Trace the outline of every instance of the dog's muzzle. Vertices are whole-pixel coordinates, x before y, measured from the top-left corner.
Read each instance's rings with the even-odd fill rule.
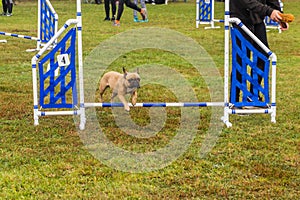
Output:
[[[140,79],[128,79],[130,89],[131,88],[140,88]]]

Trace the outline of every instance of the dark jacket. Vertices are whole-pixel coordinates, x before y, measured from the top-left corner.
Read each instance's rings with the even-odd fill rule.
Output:
[[[281,10],[280,5],[278,0],[230,0],[230,16],[239,18],[243,23],[247,25],[251,25],[258,24],[262,22],[266,16],[270,16],[274,9],[279,10]]]

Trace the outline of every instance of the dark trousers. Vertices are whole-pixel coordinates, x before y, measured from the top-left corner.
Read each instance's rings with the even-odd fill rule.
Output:
[[[262,23],[254,25],[246,25],[250,30],[265,46],[269,48],[267,39],[266,28],[264,22],[262,22]],[[263,54],[267,56],[267,54],[263,51],[259,45],[254,42],[240,27],[234,24],[233,26],[236,28],[240,29],[239,30],[245,38],[253,44],[253,46],[257,49]],[[265,63],[262,59],[258,58],[257,65],[257,67],[263,71],[264,71],[264,67]],[[237,86],[236,88],[236,92],[235,101],[238,102],[239,102],[240,92],[240,90]],[[240,82],[242,81],[242,76],[238,71],[235,78]],[[242,61],[240,57],[239,56],[236,58],[239,65],[242,65]],[[262,76],[258,76],[258,83],[261,84],[262,80]],[[250,91],[252,94],[253,90],[253,85],[251,85],[250,87]],[[241,43],[239,42],[237,42],[237,44],[240,48],[241,47]],[[247,51],[247,56],[250,57],[250,51]],[[231,81],[232,79],[234,77],[231,77]]]
[[[129,0],[119,0],[119,4],[117,18],[115,19],[120,20],[121,17],[124,9],[124,2],[126,6],[130,8],[139,11],[137,12],[141,12],[141,8],[140,8],[135,4],[133,3]]]
[[[4,13],[12,13],[13,5],[10,0],[2,0],[3,10]]]
[[[114,0],[104,0],[104,4],[105,8],[106,18],[110,18],[109,14],[110,8],[110,3],[111,5],[112,13],[112,17],[114,17],[116,13],[116,1]]]

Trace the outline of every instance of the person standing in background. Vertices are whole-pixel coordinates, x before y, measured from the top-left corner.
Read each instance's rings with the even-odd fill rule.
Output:
[[[146,18],[143,20],[139,20],[137,15],[137,11],[135,10],[133,10],[134,22],[148,22],[148,18]],[[146,9],[146,5],[145,0],[140,0],[141,8],[142,8]],[[138,0],[134,0],[134,4],[138,5]]]
[[[129,0],[119,0],[117,17],[113,24],[115,26],[120,26],[120,20],[124,10],[124,2],[126,6],[134,10],[138,11],[141,15],[143,20],[146,20],[147,18],[147,12],[145,8],[141,8],[137,6],[137,5],[133,3]]]
[[[115,20],[116,8],[116,1],[114,0],[104,0],[104,4],[106,17],[105,17],[104,21],[108,21],[112,20],[113,21]],[[110,13],[109,15],[110,9],[110,5],[111,3],[112,18],[110,18]]]
[[[13,0],[2,0],[2,4],[3,10],[2,16],[12,16],[13,4]]]

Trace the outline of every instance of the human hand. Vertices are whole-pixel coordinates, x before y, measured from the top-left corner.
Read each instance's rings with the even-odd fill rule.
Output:
[[[281,16],[281,12],[278,10],[273,10],[273,11],[270,16],[271,19],[276,22],[280,22],[282,18]]]

